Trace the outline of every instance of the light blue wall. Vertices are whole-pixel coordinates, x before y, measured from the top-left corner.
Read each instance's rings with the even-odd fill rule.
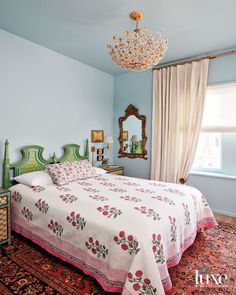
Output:
[[[145,71],[147,72],[133,73],[129,73],[115,76],[114,91],[114,155],[114,161],[119,164],[125,167],[125,175],[143,178],[149,178],[150,165],[151,133],[151,107],[152,85],[152,71]],[[119,135],[118,120],[119,117],[124,115],[125,110],[129,104],[133,104],[135,106],[139,108],[140,114],[146,115],[147,119],[147,126],[146,130],[147,134],[147,152],[148,160],[139,159],[119,158],[117,157],[119,149],[118,139]]]
[[[228,82],[236,81],[236,54],[232,54],[234,55],[230,55],[217,58],[210,61],[209,75],[208,80],[209,84],[221,83]]]
[[[212,209],[215,212],[236,217],[236,179],[232,179],[222,178],[211,176],[197,175],[191,174],[188,180],[188,184],[197,188],[201,191],[206,198]]]
[[[152,91],[152,71],[149,71],[137,73],[128,73],[115,76],[114,99],[114,137],[118,138],[118,118],[123,115],[127,106],[131,103],[138,107],[141,113],[147,116],[147,132],[148,142],[147,146],[148,152],[148,160],[146,161],[142,159],[131,159],[125,158],[121,159],[117,158],[118,147],[118,143],[116,140],[114,158],[116,162],[124,166],[125,168],[126,175],[135,177],[148,178],[150,177],[150,164],[151,130]],[[213,209],[217,211],[227,212],[232,215],[236,215],[236,180],[222,179],[206,177],[200,177],[193,174],[189,179],[189,184],[194,185],[201,190],[206,196]],[[211,60],[209,71],[209,84],[236,81],[236,54]],[[236,147],[234,147],[235,155],[236,153]],[[236,162],[231,165],[236,166]],[[229,167],[232,172],[233,167]],[[232,152],[232,147],[230,149]]]
[[[29,144],[37,144],[45,147],[45,158],[55,152],[59,157],[62,153],[61,147],[68,143],[79,143],[83,151],[85,138],[90,138],[90,129],[104,129],[107,135],[113,135],[113,76],[83,64],[16,36],[0,30],[0,106],[1,110],[0,123],[0,176],[2,174],[3,143],[7,137],[10,142],[10,153],[12,162],[19,159],[19,147]],[[113,153],[111,149],[111,158]]]
[[[224,174],[231,175],[236,175],[236,133],[225,133],[223,134],[222,135],[222,169]]]

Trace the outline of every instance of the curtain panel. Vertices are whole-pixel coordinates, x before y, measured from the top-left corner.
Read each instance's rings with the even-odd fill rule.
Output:
[[[152,150],[151,173],[151,179],[155,180],[178,183],[184,183],[187,178],[193,162],[199,136],[203,114],[205,98],[207,88],[209,61],[207,58],[198,62],[187,63],[183,65],[172,66],[153,71],[153,102],[152,125]]]

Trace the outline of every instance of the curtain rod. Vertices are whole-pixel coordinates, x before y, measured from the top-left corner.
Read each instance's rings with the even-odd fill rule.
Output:
[[[160,65],[153,68],[153,70],[158,70],[164,68],[170,67],[173,66],[182,65],[188,63],[204,60],[202,59],[215,59],[215,58],[224,56],[236,53],[236,49],[232,50],[219,53],[206,55],[204,56],[192,58],[184,60],[177,62],[166,64]]]

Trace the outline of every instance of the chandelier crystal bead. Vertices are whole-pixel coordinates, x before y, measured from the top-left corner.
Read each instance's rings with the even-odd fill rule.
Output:
[[[151,33],[147,28],[143,28],[139,29],[138,24],[139,20],[143,17],[143,13],[139,11],[135,11],[130,14],[131,18],[136,21],[136,26],[133,31],[125,30],[123,33],[122,37],[115,35],[113,37],[113,44],[108,44],[108,49],[112,59],[116,64],[122,68],[132,71],[142,71],[151,68],[159,63],[163,59],[166,54],[168,46],[167,38],[162,37],[161,31],[155,34]]]

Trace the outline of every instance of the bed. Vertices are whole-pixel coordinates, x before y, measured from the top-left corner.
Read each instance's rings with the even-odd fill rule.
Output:
[[[171,280],[167,269],[178,264],[184,251],[194,242],[197,232],[202,229],[216,226],[217,224],[204,196],[195,188],[185,185],[180,185],[114,175],[109,173],[74,182],[62,186],[50,185],[30,187],[22,184],[17,184],[10,187],[12,195],[12,229],[41,246],[55,256],[74,265],[96,279],[106,291],[119,293],[123,295],[138,294],[163,294],[172,287]],[[23,159],[15,165],[9,165],[7,144],[4,163],[4,183],[10,185],[9,170],[14,168],[15,174],[19,174],[42,169],[48,162],[62,162],[79,160],[88,158],[88,143],[86,143],[85,156],[80,156],[78,145],[66,145],[65,154],[58,160],[55,156],[49,161],[44,160],[42,154],[43,148],[36,146],[28,146],[22,149]]]

